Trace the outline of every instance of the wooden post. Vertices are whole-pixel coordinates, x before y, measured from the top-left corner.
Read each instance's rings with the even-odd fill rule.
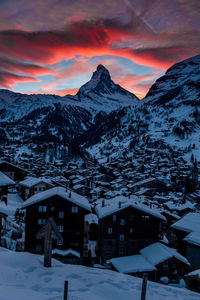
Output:
[[[44,267],[51,267],[51,263],[52,249],[52,232],[51,225],[48,223],[47,223],[45,235],[44,248]]]
[[[55,239],[56,239],[58,244],[61,245],[63,244],[63,239],[61,234],[58,229],[58,228],[55,223],[53,218],[49,218],[47,221],[47,223],[40,229],[36,235],[37,238],[43,238],[44,236],[44,267],[51,267],[52,249],[52,240]]]
[[[146,294],[147,284],[148,274],[146,273],[145,272],[143,276],[142,289],[141,296],[141,300],[145,300],[146,298]]]
[[[64,286],[64,300],[67,300],[68,298],[68,281],[65,281]]]

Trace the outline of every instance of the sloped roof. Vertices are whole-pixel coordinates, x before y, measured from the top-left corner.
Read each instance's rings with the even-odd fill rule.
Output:
[[[69,191],[66,191],[65,188],[61,187],[55,187],[39,193],[38,193],[26,200],[22,208],[25,208],[30,206],[48,199],[54,197],[54,196],[58,196],[62,198],[67,201],[71,202],[89,211],[91,211],[91,207],[89,203],[88,199],[76,193],[71,191],[71,197],[69,197]]]
[[[155,266],[173,257],[184,263],[189,265],[189,263],[187,259],[176,251],[176,249],[170,248],[165,245],[162,244],[158,242],[153,244],[152,244],[144,248],[140,251],[140,254],[144,256],[146,260],[148,260],[151,264]]]
[[[145,259],[146,258],[139,254],[137,255],[136,255],[121,257],[114,258],[110,260],[111,263],[117,271],[123,273],[127,274],[139,272],[143,272],[156,270],[155,266],[153,265]]]
[[[161,213],[154,209],[152,209],[146,205],[143,204],[135,201],[134,200],[133,198],[129,199],[128,197],[122,196],[118,196],[108,200],[104,200],[104,207],[103,205],[99,203],[95,208],[97,214],[100,220],[108,216],[123,210],[127,208],[131,207],[144,213],[165,221],[166,219]],[[119,206],[119,201],[121,206],[120,208]]]
[[[15,182],[2,172],[0,170],[0,186],[15,185]]]

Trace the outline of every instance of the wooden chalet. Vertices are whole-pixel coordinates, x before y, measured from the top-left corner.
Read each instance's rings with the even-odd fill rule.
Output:
[[[15,185],[15,182],[6,175],[4,173],[0,172],[0,201],[4,201],[7,205],[7,200],[8,188]]]
[[[7,175],[7,176],[13,180],[18,182],[19,181],[24,180],[24,179],[27,175],[28,172],[25,170],[15,165],[5,161],[1,162],[0,163],[0,171]]]
[[[20,182],[19,183],[20,190],[21,192],[21,196],[23,200],[27,200],[30,197],[36,194],[49,189],[53,187],[53,185],[48,181],[44,178],[42,178],[28,177],[28,178]]]
[[[175,250],[161,243],[157,242],[146,247],[141,250],[140,254],[129,256],[114,258],[110,260],[112,268],[117,271],[123,273],[139,277],[142,277],[144,273],[148,273],[149,280],[158,282],[162,282],[162,277],[167,278],[168,283],[179,283],[179,278],[184,276],[188,272],[190,265],[186,258],[184,257]]]
[[[181,253],[187,258],[190,263],[192,268],[196,269],[200,268],[200,234],[199,236],[200,228],[200,213],[188,213],[178,221],[171,226],[172,227],[174,231],[174,235],[176,236],[175,244]]]
[[[86,198],[71,191],[67,191],[61,187],[55,187],[39,193],[29,198],[24,204],[22,208],[26,209],[25,232],[25,251],[36,253],[44,253],[44,243],[43,239],[35,238],[38,232],[50,217],[52,216],[63,238],[63,245],[57,245],[56,241],[53,241],[53,249],[57,248],[64,251],[65,250],[71,249],[80,253],[82,257],[83,249],[84,227],[84,216],[91,211],[90,204]]]
[[[116,257],[137,254],[142,248],[159,240],[161,232],[161,223],[167,219],[157,211],[152,209],[145,205],[138,203],[132,199],[123,196],[119,196],[108,200],[102,200],[95,208],[99,221],[99,233],[98,244],[100,251],[101,262],[104,263],[109,259]]]
[[[190,274],[185,275],[185,279],[187,288],[196,292],[199,292],[200,294],[200,269],[194,271],[189,273]]]

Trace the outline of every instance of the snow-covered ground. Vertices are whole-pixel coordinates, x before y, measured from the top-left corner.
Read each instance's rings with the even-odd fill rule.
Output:
[[[64,283],[65,279],[69,281],[69,295],[78,297],[83,300],[98,300],[102,299],[109,300],[139,300],[140,298],[142,280],[141,279],[118,273],[113,271],[88,268],[83,266],[67,265],[61,263],[53,259],[52,268],[43,268],[43,257],[27,253],[20,253],[14,252],[0,247],[0,300],[45,300],[57,297],[62,300]],[[200,295],[184,289],[176,288],[149,282],[148,281],[147,296],[147,300],[161,300],[165,299],[176,300],[196,300],[200,298]]]

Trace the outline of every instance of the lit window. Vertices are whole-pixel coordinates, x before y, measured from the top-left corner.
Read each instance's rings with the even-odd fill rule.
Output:
[[[51,208],[52,213],[54,210],[55,212],[55,207],[53,205]]]
[[[108,230],[108,234],[112,234],[112,227],[109,227]]]
[[[72,209],[72,213],[78,213],[78,207],[76,206],[74,207],[73,205]]]
[[[121,219],[120,221],[120,225],[125,225],[125,219]]]
[[[58,230],[61,232],[65,231],[64,230],[64,227],[62,226],[58,226]]]
[[[44,219],[38,219],[38,225],[42,225],[46,224],[46,220]]]
[[[41,245],[39,244],[37,245],[36,246],[36,251],[39,252],[41,251]]]
[[[129,232],[132,233],[133,233],[133,228],[131,227]]]
[[[46,212],[47,210],[47,206],[39,206],[39,212]]]
[[[116,215],[113,215],[113,221],[116,221]]]
[[[149,220],[149,216],[145,215],[143,215],[142,218],[144,220]]]
[[[59,212],[59,218],[64,218],[64,212]]]
[[[120,241],[124,241],[124,234],[120,234]]]

